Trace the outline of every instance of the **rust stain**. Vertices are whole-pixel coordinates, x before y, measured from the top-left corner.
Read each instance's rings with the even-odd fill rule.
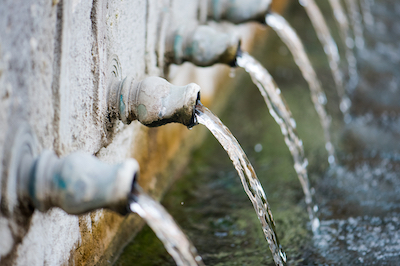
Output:
[[[96,212],[90,212],[91,228],[87,227],[86,218],[82,217],[79,218],[79,222],[81,237],[81,244],[78,243],[75,250],[70,258],[70,264],[79,265],[96,265],[102,255],[102,252],[106,249],[113,239],[117,232],[121,223],[124,219],[123,216],[104,209],[101,218],[96,222],[95,220]]]
[[[282,0],[273,0],[271,4],[271,9],[275,11],[276,12],[280,13],[284,12],[284,11],[288,5],[288,1]]]

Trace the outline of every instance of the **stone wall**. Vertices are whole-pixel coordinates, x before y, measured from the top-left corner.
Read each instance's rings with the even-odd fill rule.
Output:
[[[172,124],[157,128],[147,128],[135,122],[129,125],[117,124],[116,134],[110,136],[105,129],[107,121],[107,84],[110,79],[110,69],[114,58],[118,58],[122,70],[121,77],[130,76],[141,79],[151,75],[164,76],[164,60],[165,40],[172,30],[185,23],[204,21],[205,10],[203,0],[104,0],[2,0],[0,6],[0,159],[2,212],[0,218],[0,253],[2,265],[78,265],[109,264],[121,248],[144,223],[134,215],[123,217],[106,210],[101,210],[79,216],[69,215],[60,209],[54,208],[44,214],[40,212],[11,214],[7,212],[7,199],[12,193],[10,186],[8,164],[11,146],[20,127],[30,126],[37,140],[37,154],[46,149],[53,150],[61,157],[79,150],[95,155],[105,162],[116,163],[130,157],[137,159],[141,165],[140,185],[155,198],[159,198],[185,164],[187,156],[176,156],[188,153],[191,147],[200,142],[204,130],[194,130],[190,132],[182,125]],[[222,66],[200,69],[188,64],[170,68],[168,79],[177,86],[196,81],[202,88],[203,103],[210,105],[212,97],[227,76],[228,67]],[[241,30],[245,49],[250,48],[257,26],[238,26]]]

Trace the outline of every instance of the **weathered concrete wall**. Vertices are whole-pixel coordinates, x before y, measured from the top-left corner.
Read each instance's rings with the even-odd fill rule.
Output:
[[[140,184],[157,199],[173,179],[174,175],[165,176],[166,171],[179,169],[178,165],[183,165],[185,159],[173,160],[177,153],[186,153],[200,137],[202,130],[190,133],[184,126],[175,124],[149,129],[135,122],[130,125],[118,124],[114,134],[108,134],[105,127],[107,120],[107,84],[110,78],[109,61],[117,56],[120,62],[123,77],[129,75],[140,80],[148,75],[164,76],[164,40],[170,32],[181,24],[199,20],[204,15],[202,0],[107,0],[0,0],[0,159],[2,211],[0,218],[0,256],[2,265],[54,265],[71,264],[80,265],[107,264],[118,251],[142,225],[142,221],[133,215],[125,217],[103,210],[79,216],[68,215],[57,207],[45,213],[35,212],[15,215],[6,212],[4,199],[8,191],[8,176],[7,161],[10,154],[8,149],[18,128],[24,124],[29,124],[38,140],[37,154],[44,149],[54,150],[61,157],[78,150],[94,154],[107,163],[117,163],[129,157],[137,158],[141,166]],[[203,103],[209,104],[215,89],[227,75],[228,67],[219,67],[199,69],[187,64],[171,69],[169,79],[177,85],[195,82],[202,86]],[[245,26],[244,47],[250,46],[255,27]]]

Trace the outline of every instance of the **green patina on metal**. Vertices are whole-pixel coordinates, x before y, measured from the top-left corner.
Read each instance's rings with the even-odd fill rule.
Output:
[[[126,108],[126,106],[123,99],[123,95],[121,93],[120,98],[119,105],[119,109],[120,113],[124,113]]]
[[[174,38],[174,48],[173,46],[174,52],[174,57],[175,63],[181,63],[182,58],[182,54],[183,38],[180,34],[176,34]]]
[[[63,177],[59,174],[55,174],[53,177],[53,181],[56,186],[60,189],[65,190],[67,187],[67,185]]]

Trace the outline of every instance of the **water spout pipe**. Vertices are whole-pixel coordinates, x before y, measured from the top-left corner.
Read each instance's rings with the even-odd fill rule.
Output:
[[[167,43],[166,61],[170,63],[179,64],[188,61],[198,66],[210,66],[219,63],[226,64],[232,66],[236,66],[236,58],[237,52],[240,46],[240,41],[237,35],[225,31],[215,25],[186,25],[182,26],[174,32]]]
[[[128,199],[133,189],[139,169],[138,163],[133,159],[129,159],[122,163],[115,165],[109,165],[102,162],[93,156],[82,152],[76,152],[69,155],[64,158],[58,158],[54,152],[46,150],[39,157],[33,158],[29,153],[25,153],[21,158],[17,178],[18,190],[17,192],[21,202],[26,205],[30,205],[43,212],[53,207],[58,207],[70,214],[80,214],[101,208],[107,208],[122,214],[128,213]]]
[[[228,0],[208,0],[208,18],[218,21],[225,20],[237,24],[249,21],[257,21],[265,24],[265,15],[268,13],[272,0],[234,0],[236,1]]]
[[[194,108],[200,97],[200,88],[197,84],[191,83],[185,86],[174,86],[164,79],[159,77],[149,77],[141,81],[136,80],[128,77],[121,81],[112,83],[109,93],[109,111],[111,115],[119,119],[125,124],[129,124],[136,119],[144,125],[151,127],[160,126],[169,123],[176,122],[190,127],[195,124],[194,115]]]

